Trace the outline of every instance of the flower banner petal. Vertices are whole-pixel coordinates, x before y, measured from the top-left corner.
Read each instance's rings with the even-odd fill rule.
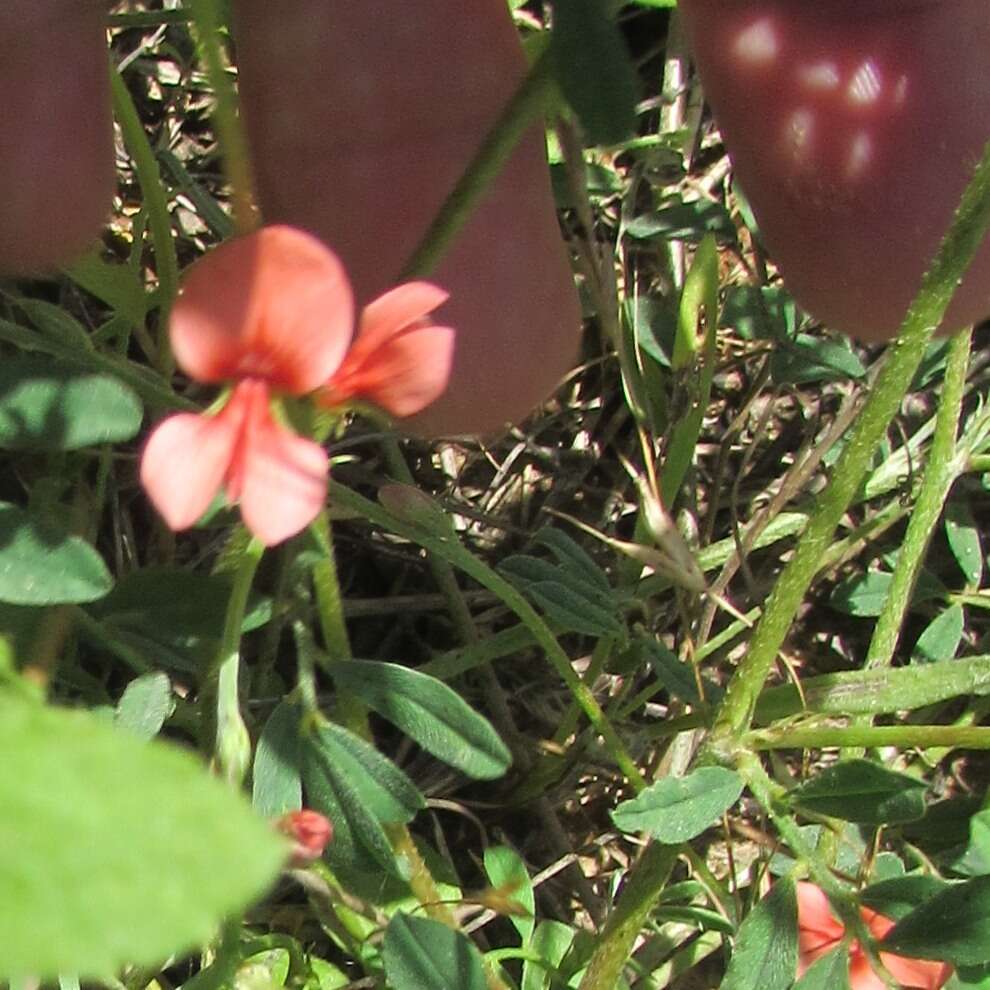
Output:
[[[181,530],[190,527],[202,516],[220,489],[235,452],[240,418],[235,409],[228,412],[229,404],[221,413],[213,417],[184,413],[171,416],[156,427],[149,437],[141,459],[140,473],[141,482],[153,504],[172,530]]]
[[[351,338],[354,315],[353,295],[345,271],[337,256],[314,236],[286,225],[269,226],[223,244],[189,267],[170,317],[170,337],[177,363],[192,377],[205,383],[251,376],[295,394],[304,394],[320,386],[340,364]]]

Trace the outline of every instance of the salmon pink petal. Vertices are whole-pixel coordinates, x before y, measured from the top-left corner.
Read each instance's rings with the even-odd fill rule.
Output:
[[[357,336],[351,353],[357,352],[357,358],[362,359],[380,347],[390,338],[404,329],[421,322],[434,310],[444,303],[449,297],[449,293],[429,282],[417,281],[401,285],[381,295],[366,306],[362,312]]]
[[[806,968],[820,956],[835,946],[844,937],[844,927],[832,914],[827,897],[819,887],[811,883],[799,882],[796,886],[798,908],[799,945],[802,967]]]
[[[860,949],[851,954],[849,973],[849,981],[851,990],[887,990],[884,982],[874,971],[865,955]]]
[[[328,472],[328,456],[318,444],[300,437],[281,427],[272,420],[266,404],[262,414],[254,416],[246,429],[238,463],[240,509],[245,525],[264,545],[273,546],[295,535],[313,521],[325,503]]]
[[[172,416],[158,425],[150,435],[141,459],[140,480],[150,499],[171,529],[180,530],[190,527],[202,516],[220,489],[235,453],[242,415],[240,410],[229,405],[219,415],[212,417],[183,413]]]
[[[338,367],[350,342],[354,316],[353,296],[344,268],[335,254],[314,236],[289,226],[270,226],[222,244],[188,268],[170,318],[170,338],[177,363],[193,378],[206,383],[252,376],[294,394],[304,394],[320,386]]]
[[[887,953],[881,953],[880,957],[884,965],[901,987],[911,990],[939,990],[948,980],[952,972],[950,966],[941,962],[908,958]]]
[[[396,417],[410,416],[420,411],[441,395],[447,386],[452,366],[455,332],[452,328],[428,325],[404,330],[383,342],[379,348],[361,360],[349,354],[337,375],[332,378],[319,400],[324,404],[335,405],[354,397],[366,398]]]

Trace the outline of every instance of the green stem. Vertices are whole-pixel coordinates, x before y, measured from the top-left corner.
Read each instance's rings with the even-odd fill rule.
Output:
[[[237,108],[237,96],[226,65],[226,60],[221,43],[221,22],[219,17],[217,0],[190,0],[189,4],[194,20],[201,54],[216,102],[213,118],[218,140],[223,153],[224,168],[231,190],[235,229],[241,234],[249,232],[258,225],[259,217],[254,198],[254,184],[248,143]]]
[[[843,727],[782,727],[748,733],[744,738],[746,745],[755,750],[784,749],[814,749],[840,747],[857,747],[872,748],[888,746],[903,748],[918,748],[939,747],[977,749],[990,749],[990,727],[913,725],[893,726],[851,725]]]
[[[618,985],[622,970],[630,957],[634,942],[644,928],[680,853],[680,846],[665,845],[653,840],[629,873],[619,900],[613,908],[578,990],[613,990]]]
[[[964,466],[957,455],[956,446],[970,352],[972,330],[968,329],[952,337],[950,342],[945,376],[934,434],[920,489],[898,556],[887,597],[875,627],[864,665],[866,669],[890,666],[903,624],[930,540],[950,489]]]
[[[241,714],[238,683],[239,677],[240,645],[245,611],[254,576],[265,549],[259,540],[252,538],[243,552],[237,568],[226,612],[221,646],[217,663],[217,676],[215,757],[222,775],[234,786],[240,786],[246,775],[251,759],[250,739]]]
[[[169,313],[178,290],[179,270],[166,194],[159,167],[133,101],[120,73],[115,66],[111,64],[110,73],[114,112],[122,133],[125,145],[133,161],[147,212],[154,249],[159,290],[159,335],[157,343],[157,370],[167,379],[174,368],[167,331]]]
[[[513,586],[452,538],[435,534],[400,518],[331,479],[329,487],[331,500],[350,509],[377,525],[419,544],[432,553],[448,561],[498,596],[527,627],[604,742],[617,764],[637,792],[645,788],[645,780],[589,688],[574,671],[569,659],[546,624],[520,593]]]
[[[487,189],[509,157],[525,131],[546,108],[553,84],[551,57],[547,48],[539,57],[523,82],[498,118],[437,214],[404,267],[401,279],[427,276],[432,271],[468,218]]]
[[[990,216],[990,147],[989,143],[947,234],[896,339],[889,348],[882,367],[836,465],[830,485],[821,496],[793,556],[778,579],[747,652],[731,681],[712,734],[711,746],[721,747],[740,737],[749,726],[757,698],[774,663],[796,613],[826,551],[839,520],[853,498],[871,462],[872,457],[911,382],[927,346],[984,235]]]

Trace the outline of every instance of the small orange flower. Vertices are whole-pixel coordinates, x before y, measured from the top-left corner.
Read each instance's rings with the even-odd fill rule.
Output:
[[[176,414],[158,425],[149,438],[141,460],[141,481],[154,505],[174,531],[193,526],[222,488],[231,502],[239,502],[246,527],[266,545],[274,545],[298,533],[314,519],[325,502],[328,455],[318,444],[296,435],[275,421],[269,408],[272,391],[301,396],[315,391],[322,405],[338,405],[353,398],[365,398],[398,417],[418,412],[445,389],[452,361],[454,330],[431,324],[427,315],[448,298],[443,290],[422,281],[399,286],[369,304],[362,315],[358,337],[348,353],[354,322],[354,301],[349,281],[338,257],[313,236],[288,226],[270,226],[222,245],[189,268],[169,322],[170,339],[177,363],[191,378],[204,383],[231,381],[235,385],[224,407],[214,415]]]
[[[325,848],[333,838],[333,826],[331,821],[319,812],[309,809],[302,809],[285,814],[275,821],[276,829],[294,841],[289,866],[298,867],[306,866],[321,857]]]
[[[832,914],[827,897],[821,889],[812,883],[797,883],[799,942],[799,958],[798,977],[819,958],[839,946],[846,935],[844,927]],[[951,974],[951,967],[942,962],[913,959],[881,951],[879,959],[904,990],[940,990]],[[857,941],[853,941],[850,946],[849,978],[851,990],[885,990],[885,984],[873,970],[866,955]],[[896,925],[894,921],[867,908],[861,908],[861,916],[872,936],[879,941]]]

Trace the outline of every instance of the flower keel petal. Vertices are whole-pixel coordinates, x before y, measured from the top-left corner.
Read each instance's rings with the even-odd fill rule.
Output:
[[[150,435],[141,458],[140,479],[150,499],[171,529],[178,530],[189,528],[202,516],[221,487],[234,455],[240,419],[235,408],[228,413],[228,406],[219,415],[212,417],[183,413],[172,416],[158,425]]]
[[[328,470],[328,455],[318,444],[297,436],[277,425],[265,408],[264,417],[256,418],[244,442],[242,455],[240,503],[242,517],[247,528],[267,546],[273,546],[295,535],[312,522],[325,504]]]

